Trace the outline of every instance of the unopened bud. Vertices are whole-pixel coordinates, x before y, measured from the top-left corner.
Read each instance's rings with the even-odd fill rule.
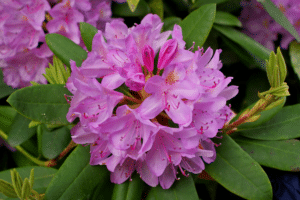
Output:
[[[174,39],[170,39],[161,47],[159,55],[158,63],[157,67],[159,68],[157,69],[163,69],[172,61],[176,54],[178,49],[178,42]]]
[[[152,72],[154,68],[154,60],[155,56],[154,51],[149,45],[146,45],[143,49],[142,56],[144,64],[144,65],[149,72]]]

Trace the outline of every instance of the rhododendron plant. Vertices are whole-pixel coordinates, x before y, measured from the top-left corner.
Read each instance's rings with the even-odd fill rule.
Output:
[[[119,184],[128,179],[135,170],[137,171],[145,182],[153,187],[159,184],[165,189],[169,188],[177,177],[176,173],[179,169],[185,176],[189,175],[183,170],[194,173],[199,173],[205,168],[203,160],[208,163],[213,162],[216,156],[214,144],[211,140],[231,117],[233,113],[225,102],[235,96],[238,91],[237,86],[228,86],[232,77],[226,78],[220,70],[222,64],[219,57],[221,50],[214,52],[209,47],[206,51],[201,47],[194,53],[190,50],[186,50],[180,26],[175,25],[173,31],[160,32],[163,24],[157,15],[149,14],[139,24],[129,28],[121,21],[114,21],[106,24],[105,31],[99,31],[94,37],[91,51],[81,67],[77,68],[75,62],[71,62],[72,72],[66,86],[73,94],[67,119],[71,122],[78,117],[80,122],[71,130],[73,141],[80,144],[91,144],[91,157],[90,164],[95,165],[106,165],[111,172],[111,181]],[[123,88],[128,92],[124,93],[119,92],[118,88]],[[174,127],[169,126],[170,121],[178,125]],[[158,55],[157,63],[154,59]],[[171,35],[172,39],[167,39]]]

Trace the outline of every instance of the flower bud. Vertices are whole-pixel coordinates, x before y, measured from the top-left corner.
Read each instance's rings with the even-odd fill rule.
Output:
[[[159,54],[158,65],[157,64],[158,69],[162,69],[164,68],[172,61],[176,54],[178,49],[178,42],[174,39],[170,39],[162,46]]]
[[[154,60],[155,56],[154,51],[149,45],[146,45],[143,49],[142,56],[144,64],[144,65],[149,72],[152,72],[154,68]]]

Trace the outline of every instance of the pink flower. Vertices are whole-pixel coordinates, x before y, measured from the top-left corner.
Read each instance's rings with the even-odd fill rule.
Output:
[[[71,122],[79,117],[79,123],[71,130],[73,141],[80,144],[90,144],[90,151],[91,155],[90,164],[95,165],[106,165],[111,174],[111,181],[118,184],[123,183],[137,170],[143,180],[153,188],[159,184],[165,189],[170,188],[177,178],[177,170],[181,171],[183,175],[188,176],[186,172],[199,173],[206,168],[204,162],[209,163],[213,162],[216,157],[214,145],[210,138],[216,137],[217,133],[230,118],[232,112],[225,102],[238,94],[237,86],[228,86],[232,77],[226,78],[220,70],[222,64],[219,58],[221,50],[214,51],[209,48],[205,51],[200,49],[194,53],[185,49],[185,43],[182,38],[181,28],[176,24],[172,33],[172,39],[166,40],[172,32],[161,32],[162,23],[157,15],[148,14],[140,24],[129,28],[121,21],[113,21],[107,24],[104,32],[100,31],[94,37],[91,51],[81,67],[77,68],[75,62],[71,62],[72,72],[66,87],[74,94],[67,118]],[[154,63],[154,57],[159,55],[157,67]],[[169,126],[175,123],[176,127]]]
[[[243,24],[244,32],[255,40],[271,50],[275,50],[274,42],[278,40],[280,34],[281,35],[280,46],[285,49],[287,49],[289,44],[294,38],[291,34],[278,24],[267,12],[261,4],[253,0],[249,1],[242,1],[241,5],[243,9],[240,16],[240,19]],[[299,24],[300,20],[300,15],[299,2],[296,0],[272,0],[273,3],[280,9],[297,31],[300,34],[300,28]]]

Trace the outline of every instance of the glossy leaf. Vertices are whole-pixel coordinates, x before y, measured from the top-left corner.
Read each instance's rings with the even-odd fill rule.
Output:
[[[131,17],[144,16],[149,13],[150,13],[150,8],[146,2],[144,1],[146,0],[140,0],[138,5],[134,12],[131,11],[129,7],[126,3],[120,4],[117,3],[113,4],[112,8],[112,12],[115,15],[123,17]]]
[[[223,138],[214,142],[221,142],[221,145],[216,149],[217,153],[216,160],[212,163],[206,166],[205,171],[215,180],[227,189],[233,193],[246,199],[264,199],[262,200],[272,199],[272,189],[271,184],[266,174],[259,164],[246,153],[231,137],[227,135],[223,135]]]
[[[169,18],[165,18],[163,21],[164,23],[163,27],[163,31],[172,30],[173,30],[173,28],[175,24],[179,25],[182,20],[180,19],[182,18],[176,17],[167,17]]]
[[[30,138],[36,133],[36,129],[35,127],[31,128],[28,127],[28,123],[29,124],[31,120],[19,114],[17,114],[12,124],[11,130],[10,131],[8,135],[8,143],[13,147],[21,144],[26,141]]]
[[[263,60],[265,60],[269,59],[269,54],[270,56],[271,51],[263,46],[259,43],[254,40],[243,33],[234,29],[234,28],[223,26],[217,25],[215,25],[212,27],[230,39],[237,43],[250,53],[252,56],[257,57]]]
[[[294,41],[290,43],[290,47],[289,52],[291,60],[291,63],[295,73],[297,74],[299,81],[300,79],[300,43],[298,43],[295,41]]]
[[[154,188],[151,188],[146,200],[175,200],[173,199],[180,200],[197,200],[199,199],[195,186],[192,176],[187,177],[181,177],[180,180],[176,181],[175,182],[170,188],[166,190],[161,188],[161,186],[158,186]]]
[[[80,22],[80,28],[81,36],[87,49],[89,50],[87,51],[91,51],[92,49],[92,43],[94,35],[98,32],[97,28],[89,24],[84,22]]]
[[[144,183],[140,177],[139,178],[138,174],[134,174],[132,178],[132,180],[124,182],[123,184],[115,184],[112,196],[112,200],[131,200],[140,199],[142,194]]]
[[[217,10],[215,19],[214,23],[217,24],[223,25],[232,26],[242,27],[242,24],[237,17],[229,13],[220,11],[218,11]]]
[[[14,118],[15,117],[17,113],[16,110],[9,106],[0,106],[0,130],[4,131],[7,135],[9,131]]]
[[[71,60],[75,61],[77,66],[80,66],[83,61],[87,58],[87,52],[78,45],[69,39],[63,36],[58,34],[53,33],[51,34],[47,34],[45,38],[46,38],[46,42],[51,51],[62,61],[65,65],[70,66],[70,60]]]
[[[209,5],[205,5],[194,11],[190,14],[184,19],[182,21],[179,25],[183,28],[182,29],[183,38],[186,43],[186,47],[188,48],[192,46],[193,42],[195,42],[195,47],[199,46],[201,47],[204,43],[211,29],[214,22],[216,10],[216,4],[207,4]]]
[[[95,189],[94,190],[92,194],[90,199],[93,200],[97,200],[102,199],[104,200],[113,198],[112,197],[112,195],[115,184],[111,183],[111,182],[108,176],[107,177],[107,178],[99,183]]]
[[[6,96],[7,96],[15,91],[15,89],[14,89],[10,86],[6,85],[3,79],[3,73],[1,69],[0,71],[0,99]]]
[[[241,148],[245,151],[254,159],[260,164],[269,167],[287,171],[300,171],[300,144],[299,140],[291,139],[292,140],[269,141],[255,140],[246,138],[241,136],[233,139],[241,146]]]
[[[42,167],[38,166],[27,166],[29,167],[16,168],[17,172],[19,172],[20,175],[22,179],[28,178],[30,175],[31,169],[34,168],[34,172],[35,180],[33,187],[33,189],[39,193],[44,193],[54,175],[57,171],[57,169],[51,168]],[[0,173],[0,179],[2,179],[12,184],[10,170],[6,170],[1,172]],[[9,198],[0,193],[0,199],[9,199]]]
[[[89,146],[84,147],[78,146],[68,157],[60,168],[47,189],[45,194],[45,198],[53,200],[60,199],[86,199],[93,191],[97,185],[108,179],[109,173],[105,166],[91,166],[89,163],[90,155],[89,150]]]
[[[50,131],[45,127],[43,127],[42,132],[42,153],[44,157],[48,159],[52,159],[58,156],[68,145],[71,140],[71,135],[69,129],[66,127],[62,127],[58,129],[52,130],[54,131]]]
[[[54,84],[49,85],[41,85],[28,87],[20,89],[15,92],[9,97],[7,101],[13,107],[20,113],[30,119],[36,121],[41,122],[47,124],[55,124],[64,125],[69,124],[66,118],[67,113],[69,108],[69,105],[65,99],[64,94],[69,95],[71,94],[68,90],[64,85]]]
[[[279,24],[284,28],[292,35],[295,37],[298,42],[300,42],[300,37],[297,31],[286,17],[274,3],[270,0],[256,0],[261,3],[263,3],[262,4],[271,17]]]
[[[227,2],[225,1],[230,1],[228,0],[196,0],[192,7],[192,9],[195,9],[206,4],[210,4],[213,3],[217,4]]]
[[[246,137],[254,139],[265,140],[282,140],[291,139],[295,138],[300,137],[300,104],[296,104],[296,105],[284,107],[270,120],[263,124],[259,126],[254,127],[245,129],[238,129],[240,130],[240,134]]]
[[[150,0],[149,3],[148,3],[151,10],[151,13],[156,14],[161,18],[162,21],[163,19],[164,10],[163,1],[161,0]]]

